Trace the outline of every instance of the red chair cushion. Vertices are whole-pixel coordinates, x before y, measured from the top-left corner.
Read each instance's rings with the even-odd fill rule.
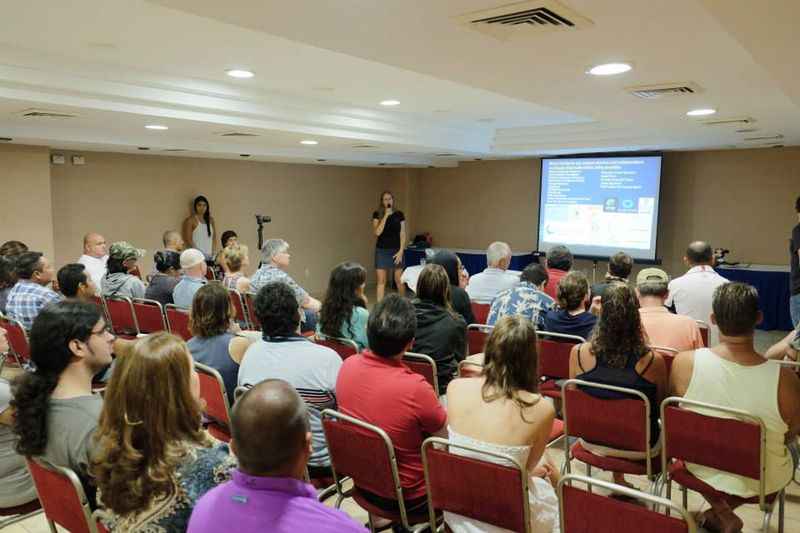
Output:
[[[560,399],[561,397],[561,390],[556,384],[556,380],[552,379],[542,382],[539,386],[539,393],[543,395],[543,396]]]
[[[151,333],[166,330],[161,307],[142,303],[133,303],[134,310],[139,327],[141,333]]]
[[[471,308],[475,319],[475,323],[480,324],[486,324],[491,305],[490,304],[471,302]]]
[[[356,349],[351,346],[330,339],[317,337],[315,340],[315,343],[332,349],[344,360],[353,355],[358,353]]]
[[[560,342],[544,339],[540,339],[537,346],[539,355],[538,362],[538,370],[539,376],[558,379],[569,379],[569,363],[570,353],[575,343]]]
[[[353,489],[352,496],[356,503],[370,514],[396,522],[401,522],[401,517],[399,511],[388,510],[373,504],[363,496],[356,486]],[[428,522],[429,518],[426,507],[422,512],[418,512],[407,515],[409,524],[414,524]]]
[[[8,516],[23,515],[31,513],[39,509],[41,509],[41,505],[38,499],[32,501],[25,504],[12,507],[4,508],[0,508],[0,516]]]
[[[693,475],[686,467],[685,462],[680,460],[674,462],[667,467],[671,478],[677,483],[704,496],[710,496],[713,498],[724,499],[732,507],[750,503],[758,503],[758,496],[746,498],[718,491],[713,487]],[[777,493],[766,495],[765,499],[769,504],[777,497]]]
[[[634,475],[647,475],[647,465],[645,460],[635,460],[613,457],[606,457],[594,454],[582,446],[580,442],[576,442],[571,449],[572,454],[574,458],[582,462],[606,471],[611,471]],[[661,461],[660,456],[656,456],[651,459],[652,474],[658,474],[661,470]]]

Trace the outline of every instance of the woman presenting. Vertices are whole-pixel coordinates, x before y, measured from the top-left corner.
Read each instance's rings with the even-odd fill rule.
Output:
[[[192,213],[184,220],[182,228],[182,235],[187,248],[195,248],[203,252],[207,259],[214,256],[215,249],[216,233],[215,223],[213,218],[210,214],[210,206],[208,200],[202,195],[196,197],[193,202]]]
[[[379,209],[373,213],[372,221],[374,232],[377,237],[375,255],[375,266],[377,273],[377,302],[383,299],[388,274],[393,270],[399,294],[404,296],[405,290],[401,277],[403,264],[403,255],[406,238],[404,213],[395,209],[394,195],[388,191],[384,191],[381,195]]]

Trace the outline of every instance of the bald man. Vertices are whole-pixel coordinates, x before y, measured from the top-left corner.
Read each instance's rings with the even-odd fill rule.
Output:
[[[89,233],[84,236],[83,245],[83,255],[79,258],[77,262],[85,266],[88,273],[92,281],[96,287],[100,287],[102,279],[106,272],[106,263],[108,258],[107,251],[107,243],[103,236],[97,233]]]
[[[188,533],[210,533],[220,531],[290,533],[309,530],[318,533],[363,533],[367,530],[341,511],[326,506],[318,501],[315,489],[304,481],[306,464],[311,452],[311,436],[305,404],[293,387],[283,380],[268,379],[257,384],[245,393],[236,403],[231,416],[232,439],[230,445],[239,462],[239,468],[233,472],[232,480],[209,491],[196,504],[188,526]]]
[[[181,235],[178,231],[172,230],[167,230],[163,235],[162,239],[165,250],[174,251],[180,253],[185,250],[185,243]]]
[[[689,316],[695,320],[701,320],[709,326],[709,346],[716,345],[719,339],[719,329],[711,323],[710,316],[712,312],[713,293],[717,287],[730,281],[720,275],[713,269],[713,249],[709,243],[702,241],[695,241],[690,244],[683,259],[689,269],[684,275],[670,281],[668,285],[669,295],[665,304],[668,308],[674,306],[676,314]]]

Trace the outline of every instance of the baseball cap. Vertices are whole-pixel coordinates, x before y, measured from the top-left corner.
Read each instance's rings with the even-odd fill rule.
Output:
[[[639,272],[636,278],[636,282],[637,286],[648,284],[669,283],[669,275],[664,271],[657,268],[645,268]]]
[[[201,251],[196,249],[191,248],[182,252],[180,256],[180,265],[182,269],[188,269],[193,267],[205,261],[205,256]]]
[[[134,258],[140,258],[144,256],[145,250],[136,248],[126,241],[119,241],[112,244],[109,249],[109,256],[123,261]]]

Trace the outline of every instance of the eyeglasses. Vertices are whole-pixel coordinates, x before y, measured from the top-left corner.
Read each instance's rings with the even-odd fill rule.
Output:
[[[113,336],[114,334],[112,329],[111,326],[107,325],[100,330],[98,331],[91,331],[90,336],[98,335],[102,335],[107,333],[112,335]]]

